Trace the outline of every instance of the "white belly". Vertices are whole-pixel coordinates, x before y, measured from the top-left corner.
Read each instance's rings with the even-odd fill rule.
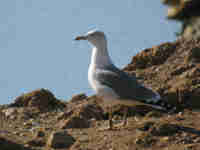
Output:
[[[97,90],[96,87],[95,80],[94,75],[95,77],[94,71],[92,71],[93,69],[92,65],[89,66],[88,75],[88,80],[91,87],[96,91]],[[94,69],[95,69],[95,68],[94,67]]]
[[[95,71],[91,71],[94,70],[90,67],[92,66],[89,67],[88,75],[88,79],[91,86],[96,93],[98,97],[99,96],[102,97],[103,99],[110,100],[115,100],[120,97],[118,96],[117,95],[111,88],[110,88],[105,85],[100,84],[96,79],[95,76]]]

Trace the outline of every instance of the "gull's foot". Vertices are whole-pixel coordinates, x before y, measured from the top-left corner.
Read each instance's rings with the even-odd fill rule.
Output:
[[[107,127],[102,127],[97,130],[100,131],[109,131],[113,130],[113,126],[112,128],[109,126],[105,126]]]
[[[122,120],[121,122],[115,125],[115,129],[116,127],[118,129],[127,127],[128,123],[128,121],[126,120]]]
[[[108,131],[117,130],[119,128],[115,126],[114,127],[112,120],[109,120],[109,125],[107,126],[102,127],[97,130],[100,131]]]
[[[105,127],[98,129],[98,131],[104,131],[113,130],[113,123],[112,119],[109,119],[109,125]]]
[[[112,128],[108,126],[104,127],[98,129],[98,131],[110,131],[119,130],[120,128],[120,126],[119,128],[117,124],[116,126],[113,126]]]
[[[123,122],[120,123],[116,125],[115,124],[115,128],[119,129],[122,128],[126,127],[126,124]]]
[[[139,120],[135,115],[134,119],[137,123]]]

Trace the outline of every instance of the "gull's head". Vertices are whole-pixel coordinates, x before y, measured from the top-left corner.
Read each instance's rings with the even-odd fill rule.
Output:
[[[106,43],[106,39],[105,35],[102,31],[94,30],[92,31],[90,31],[84,35],[80,36],[78,36],[74,39],[77,40],[87,40],[93,45],[97,47],[99,47],[101,45],[105,45]]]

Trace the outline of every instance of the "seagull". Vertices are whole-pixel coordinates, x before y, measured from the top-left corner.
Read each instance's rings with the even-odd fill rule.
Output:
[[[95,91],[97,96],[103,99],[108,105],[116,103],[130,106],[134,105],[138,103],[147,105],[157,109],[164,110],[171,108],[171,105],[161,99],[160,95],[156,92],[155,92],[150,88],[145,86],[138,82],[136,77],[132,76],[125,72],[117,68],[112,62],[108,52],[107,45],[107,40],[104,32],[96,30],[92,30],[83,35],[75,37],[75,40],[87,40],[93,46],[92,50],[91,61],[88,72],[88,77],[89,83],[94,91]],[[110,106],[109,119],[109,129],[113,129],[112,114],[112,110]],[[126,125],[126,120],[125,123]]]

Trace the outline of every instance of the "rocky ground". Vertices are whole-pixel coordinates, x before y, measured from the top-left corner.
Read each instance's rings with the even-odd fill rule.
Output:
[[[102,103],[102,100],[94,96],[88,97],[84,94],[80,94],[72,97],[71,101],[63,101],[59,100],[49,91],[45,89],[39,89],[22,95],[18,97],[10,104],[0,106],[0,150],[38,150],[47,149],[51,150],[55,149],[64,150],[68,149],[73,150],[165,150],[198,150],[200,146],[200,113],[198,110],[200,106],[200,41],[196,40],[186,40],[180,39],[175,42],[162,44],[145,50],[133,57],[132,62],[122,69],[135,76],[143,83],[150,86],[161,94],[163,100],[168,101],[177,107],[178,111],[172,114],[155,110],[146,106],[138,105],[131,107],[119,105],[113,105],[114,115],[113,119],[115,128],[112,130],[101,130],[108,126],[108,107]],[[123,119],[123,111],[128,108],[128,124],[122,127]]]

